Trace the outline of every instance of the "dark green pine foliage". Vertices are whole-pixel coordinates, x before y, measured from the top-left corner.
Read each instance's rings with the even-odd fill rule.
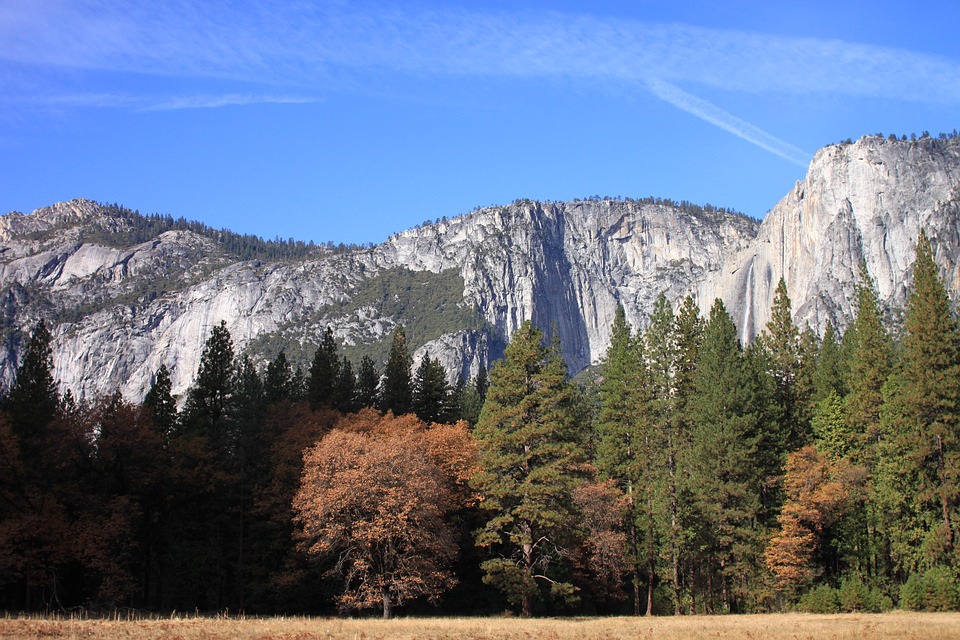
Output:
[[[486,399],[489,384],[487,367],[480,365],[474,383],[475,388],[479,398],[480,405],[482,406]]]
[[[845,362],[845,381],[848,392],[845,398],[846,421],[852,433],[859,434],[857,445],[851,453],[855,461],[870,464],[874,456],[874,449],[880,437],[880,410],[883,400],[882,389],[892,369],[893,344],[883,324],[878,296],[865,265],[861,265],[861,280],[857,287],[856,315],[844,338]]]
[[[690,403],[693,431],[689,461],[690,485],[699,528],[695,543],[701,552],[701,574],[713,591],[719,587],[719,594],[708,593],[708,603],[718,594],[726,611],[738,610],[747,594],[743,590],[758,562],[761,539],[757,524],[761,478],[764,470],[757,465],[757,439],[763,426],[755,413],[756,391],[737,338],[736,327],[719,298],[711,309],[699,352],[698,367],[694,379],[696,392]]]
[[[412,409],[413,389],[411,374],[412,360],[408,349],[405,330],[402,325],[395,330],[381,385],[380,400],[380,410],[385,413],[391,410],[396,416],[410,413]]]
[[[611,330],[611,340],[601,366],[600,410],[596,425],[596,466],[603,476],[614,480],[627,497],[630,511],[627,527],[627,540],[633,563],[632,581],[634,615],[639,615],[645,610],[641,590],[646,574],[642,570],[650,565],[645,561],[647,547],[643,538],[649,527],[644,527],[643,518],[646,508],[644,475],[648,467],[648,443],[644,438],[645,424],[649,418],[650,397],[641,343],[634,339],[622,307],[618,307]]]
[[[169,488],[171,504],[169,544],[165,550],[168,571],[164,585],[166,603],[175,608],[182,608],[190,602],[201,609],[219,609],[240,604],[235,572],[239,533],[236,529],[236,477],[238,434],[233,404],[236,399],[236,366],[232,339],[224,321],[214,327],[204,347],[197,376],[189,391],[180,426],[170,443],[172,466]]]
[[[694,592],[696,585],[696,576],[699,558],[693,547],[699,524],[693,507],[693,483],[691,479],[691,460],[693,429],[691,403],[696,394],[696,374],[703,337],[704,321],[694,297],[687,295],[676,314],[674,337],[676,357],[674,365],[674,407],[671,427],[672,447],[672,458],[669,462],[672,475],[671,481],[670,512],[671,575],[673,582],[675,599],[677,587],[681,588],[682,598],[692,615],[695,610]]]
[[[569,546],[577,522],[572,493],[583,472],[582,428],[574,421],[573,393],[561,355],[554,349],[543,346],[543,335],[527,320],[514,334],[502,360],[493,368],[487,399],[474,432],[480,453],[479,470],[472,484],[482,498],[480,506],[489,516],[487,523],[477,532],[476,541],[479,547],[487,549],[492,557],[482,563],[484,581],[500,590],[512,605],[518,606],[522,615],[530,616],[540,596],[567,602],[575,596],[562,550]]]
[[[233,397],[234,389],[235,360],[233,342],[224,320],[214,327],[204,347],[196,379],[189,391],[184,409],[183,422],[185,429],[211,437],[216,446],[223,448],[228,446],[229,435],[224,417],[228,406]]]
[[[464,402],[467,390],[467,384],[462,374],[457,377],[455,385],[450,390],[449,399],[448,399],[444,421],[450,423],[454,423],[459,420],[464,419]]]
[[[439,360],[430,359],[429,355],[425,355],[417,369],[413,384],[413,393],[412,404],[413,412],[422,420],[426,422],[442,422],[446,420],[448,413],[450,389],[446,379],[446,372]]]
[[[861,264],[854,319],[845,332],[841,348],[841,368],[845,390],[842,419],[836,415],[829,403],[822,406],[823,416],[817,416],[821,439],[848,439],[849,446],[833,448],[843,451],[854,462],[865,466],[871,474],[872,491],[864,505],[847,519],[848,538],[855,539],[856,552],[848,560],[851,565],[877,579],[886,579],[892,572],[891,541],[892,495],[882,489],[885,464],[880,466],[881,438],[880,418],[885,386],[893,368],[893,343],[883,323],[878,296],[865,264]]]
[[[357,375],[356,396],[356,403],[361,408],[372,408],[378,405],[378,388],[380,381],[380,375],[372,358],[368,356],[363,356],[360,363]]]
[[[640,485],[645,487],[643,524],[646,549],[644,563],[647,569],[647,615],[652,615],[654,604],[654,585],[659,581],[670,585],[674,611],[679,611],[680,604],[678,512],[679,506],[676,502],[676,464],[678,453],[679,435],[675,431],[675,381],[677,350],[674,313],[664,293],[660,293],[647,328],[642,337],[642,356],[645,362],[647,390],[647,418],[641,422],[645,463]],[[658,572],[658,559],[661,555],[666,557],[669,564]]]
[[[357,403],[356,392],[357,379],[352,367],[352,363],[344,356],[341,360],[339,374],[333,392],[333,407],[342,413],[350,413],[356,411],[360,408]]]
[[[282,349],[275,358],[268,364],[263,381],[264,389],[264,399],[267,405],[273,405],[289,399],[294,395],[293,382],[294,373],[284,351]]]
[[[486,375],[486,369],[481,366],[477,374],[465,387],[461,397],[460,406],[460,417],[468,423],[471,427],[475,425],[479,419],[484,400],[480,392],[481,386],[485,388],[487,386]]]
[[[152,421],[155,430],[166,437],[170,436],[176,427],[178,416],[176,401],[172,394],[172,382],[167,367],[163,363],[155,374],[153,383],[145,397],[143,403]]]
[[[814,390],[811,403],[814,407],[833,392],[839,397],[844,397],[846,390],[842,373],[842,355],[840,345],[837,340],[837,335],[832,323],[828,323],[824,331],[813,375],[813,384]]]
[[[240,358],[236,368],[235,397],[229,409],[232,430],[235,435],[235,442],[223,468],[230,480],[224,487],[224,497],[227,522],[221,530],[224,534],[223,557],[227,564],[226,570],[231,582],[226,588],[228,601],[242,610],[246,603],[246,596],[255,585],[248,584],[249,563],[256,560],[249,553],[250,514],[254,508],[254,489],[268,474],[264,452],[265,436],[263,430],[266,414],[263,383],[249,356],[245,355]]]
[[[809,418],[808,407],[809,397],[803,397],[801,393],[801,344],[800,333],[793,321],[791,305],[785,281],[781,278],[777,286],[771,312],[771,317],[762,336],[762,342],[767,351],[769,370],[775,383],[775,400],[781,410],[778,422],[780,445],[783,451],[796,450],[809,440]]]
[[[56,383],[53,378],[52,337],[45,321],[41,319],[34,327],[24,355],[8,394],[6,404],[15,434],[29,439],[43,438],[47,427],[57,414],[60,401]]]
[[[885,445],[882,449],[884,489],[897,496],[891,501],[900,513],[894,527],[894,551],[899,566],[916,572],[922,565],[955,565],[960,555],[957,551],[960,497],[960,415],[960,338],[948,295],[940,278],[929,239],[922,231],[917,241],[913,285],[908,298],[900,367],[887,393],[887,401],[883,409],[883,436]]]
[[[308,386],[308,401],[311,408],[315,410],[324,407],[333,407],[335,403],[335,390],[341,374],[341,362],[336,342],[331,328],[327,327],[323,335],[321,342],[316,351],[309,371]]]

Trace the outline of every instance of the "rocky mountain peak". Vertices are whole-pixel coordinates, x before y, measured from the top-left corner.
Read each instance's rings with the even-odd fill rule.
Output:
[[[851,315],[860,263],[866,264],[887,307],[903,306],[916,237],[922,227],[931,238],[946,281],[955,295],[960,281],[960,141],[953,139],[887,140],[869,136],[852,143],[828,146],[817,152],[803,181],[797,183],[761,222],[730,211],[650,198],[642,200],[592,198],[570,202],[517,201],[397,233],[381,245],[337,251],[287,246],[281,256],[258,240],[216,232],[195,223],[142,215],[82,199],[0,217],[0,270],[5,348],[0,363],[0,378],[11,380],[26,333],[40,316],[54,325],[56,376],[80,398],[121,390],[129,399],[141,399],[161,363],[171,371],[175,394],[185,393],[197,370],[201,349],[212,327],[225,320],[237,347],[262,362],[280,350],[305,365],[328,325],[350,357],[384,355],[391,331],[402,322],[419,358],[428,353],[445,364],[451,380],[470,375],[499,356],[510,334],[526,319],[559,336],[572,374],[603,358],[617,305],[621,305],[633,326],[643,327],[661,291],[675,304],[691,293],[705,311],[716,297],[723,299],[747,342],[766,325],[778,279],[785,277],[797,322],[822,330],[828,321],[843,329]]]

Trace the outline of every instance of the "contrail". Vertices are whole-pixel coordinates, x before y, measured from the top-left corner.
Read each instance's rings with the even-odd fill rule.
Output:
[[[765,132],[757,127],[727,112],[708,101],[688,93],[669,83],[659,79],[654,78],[647,80],[647,86],[657,97],[742,139],[797,165],[805,168],[809,165],[810,154]]]

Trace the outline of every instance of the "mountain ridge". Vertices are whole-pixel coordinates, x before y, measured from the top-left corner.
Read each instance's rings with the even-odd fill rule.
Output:
[[[0,290],[4,295],[2,322],[5,340],[0,379],[10,381],[26,333],[39,316],[55,323],[55,375],[80,398],[120,390],[131,399],[141,399],[161,363],[171,369],[175,393],[184,394],[195,373],[203,343],[214,325],[225,319],[240,351],[253,348],[261,361],[280,347],[307,356],[328,324],[345,347],[359,349],[385,340],[424,290],[441,293],[415,321],[432,327],[415,341],[417,360],[426,353],[441,360],[452,378],[470,375],[499,355],[508,336],[526,319],[558,332],[572,374],[601,359],[616,306],[622,305],[633,325],[642,327],[661,290],[674,302],[691,293],[705,311],[715,297],[723,299],[747,341],[765,325],[778,277],[785,276],[798,322],[822,331],[828,321],[841,328],[849,318],[858,268],[862,260],[874,275],[882,299],[889,307],[902,306],[917,232],[926,227],[953,297],[960,283],[960,143],[950,140],[893,141],[865,137],[853,143],[827,146],[816,153],[806,176],[760,221],[726,210],[653,199],[588,199],[564,203],[518,200],[396,233],[379,245],[338,249],[316,245],[293,259],[237,259],[218,236],[171,228],[144,242],[116,247],[91,241],[91,226],[124,238],[124,216],[109,216],[109,206],[78,200],[0,217]],[[390,292],[392,306],[377,303],[382,292]]]

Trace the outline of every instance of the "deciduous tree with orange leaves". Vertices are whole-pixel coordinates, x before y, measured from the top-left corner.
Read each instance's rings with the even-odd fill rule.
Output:
[[[823,532],[845,514],[862,497],[866,479],[866,470],[844,458],[836,459],[821,453],[813,446],[808,445],[790,454],[787,459],[784,481],[786,501],[778,518],[780,528],[765,550],[765,562],[782,587],[801,586],[810,581],[818,574],[818,568],[814,560]]]
[[[330,575],[341,580],[343,589],[337,601],[342,610],[358,610],[381,606],[384,618],[391,617],[393,607],[423,596],[435,601],[457,581],[449,567],[458,553],[456,530],[447,517],[471,499],[466,482],[473,473],[476,457],[475,446],[464,422],[453,425],[426,424],[412,415],[396,417],[390,412],[383,416],[369,409],[346,417],[316,445],[305,452],[301,486],[293,502],[301,546],[308,554],[334,559]]]

